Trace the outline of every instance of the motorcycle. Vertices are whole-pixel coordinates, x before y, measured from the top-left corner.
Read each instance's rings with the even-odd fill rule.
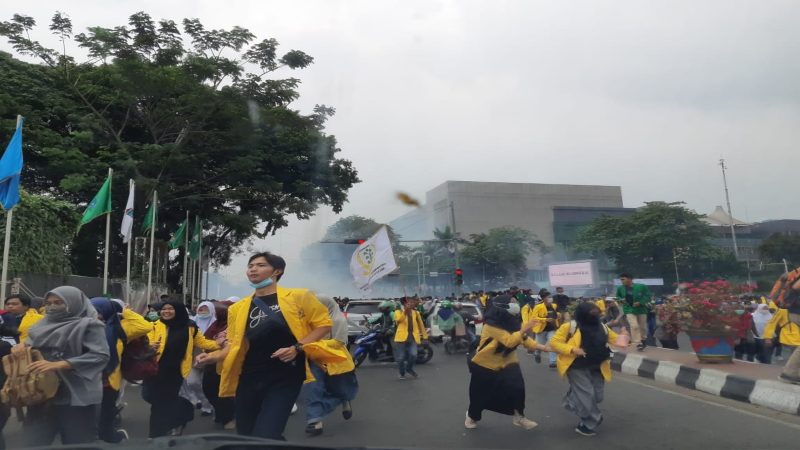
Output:
[[[384,332],[383,328],[379,326],[375,326],[366,331],[354,341],[356,347],[353,356],[356,367],[359,367],[368,357],[371,362],[395,362],[392,347],[384,336]],[[423,343],[418,346],[417,364],[426,364],[433,356],[433,349],[428,343]]]
[[[456,336],[454,331],[450,333],[442,336],[445,352],[448,354],[465,354],[469,352],[472,343],[467,335]]]

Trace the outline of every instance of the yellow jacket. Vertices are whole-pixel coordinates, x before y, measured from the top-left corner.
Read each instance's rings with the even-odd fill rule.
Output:
[[[19,333],[19,342],[24,343],[27,338],[28,334],[28,329],[44,317],[32,308],[29,308],[23,316],[21,320],[18,329]]]
[[[306,289],[292,289],[277,286],[278,303],[285,320],[296,340],[300,341],[316,328],[333,326],[327,309],[316,297],[312,292]],[[229,306],[228,319],[227,338],[230,349],[222,364],[220,387],[220,397],[231,397],[235,395],[248,346],[245,334],[247,327],[247,321],[253,296],[252,294]],[[313,381],[310,370],[306,367],[306,381]]]
[[[129,309],[124,309],[121,315],[121,319],[120,323],[122,328],[126,335],[128,343],[147,335],[153,330],[153,323],[147,321],[140,315]],[[125,346],[121,339],[118,339],[116,345],[119,361],[114,372],[109,375],[108,381],[111,388],[118,391],[120,389],[122,377],[121,370],[121,361]]]
[[[395,338],[395,342],[406,342],[408,339],[408,328],[407,317],[404,310],[398,310],[393,312],[393,318],[395,322],[396,329]],[[427,330],[420,314],[417,310],[412,310],[412,331],[414,339],[417,344],[420,344],[422,339],[427,340],[428,338]]]
[[[193,356],[194,348],[197,347],[201,349],[210,351],[219,350],[220,348],[216,342],[212,340],[206,339],[202,332],[194,326],[190,326],[186,352],[183,360],[181,364],[181,371],[183,378],[186,378],[190,373],[193,362]],[[160,360],[166,345],[168,333],[168,329],[166,325],[159,320],[153,324],[153,329],[147,334],[151,345],[159,343],[157,358]]]
[[[604,313],[605,315],[606,307],[605,300],[603,299],[599,299],[594,302],[598,307],[603,315]]]
[[[533,304],[531,303],[527,303],[529,304],[524,305],[521,309],[520,315],[522,320],[522,323],[526,323],[529,322],[532,317],[531,316],[533,309]]]
[[[350,372],[355,370],[355,364],[352,357],[345,344],[335,339],[327,339],[311,343],[303,346],[304,351],[309,359],[316,362],[329,375],[337,375]]]
[[[575,360],[577,356],[571,353],[572,349],[581,347],[581,333],[579,329],[576,329],[574,334],[570,338],[569,334],[571,325],[569,322],[560,326],[549,343],[550,347],[554,350],[559,353],[557,357],[557,366],[560,376],[565,376],[567,371]],[[611,370],[610,361],[607,360],[602,363],[600,367],[601,372],[606,382],[611,381]],[[607,327],[609,345],[613,345],[616,341],[618,335],[612,330]]]
[[[777,327],[781,327],[781,330],[779,338],[781,344],[793,346],[800,346],[800,326],[794,323],[789,321],[789,314],[787,309],[778,309],[766,326],[764,330],[764,339],[773,339]]]
[[[519,360],[517,355],[516,348],[521,344],[530,350],[535,350],[536,346],[535,341],[528,336],[523,336],[519,331],[512,333],[497,327],[485,324],[482,330],[480,343],[475,355],[471,361],[475,364],[490,370],[498,371],[512,364],[518,364]]]
[[[529,317],[525,319],[525,323],[529,322],[532,318],[547,319],[547,306],[545,302],[543,302],[536,305],[531,312]],[[532,332],[537,333],[541,333],[546,328],[547,323],[543,321],[535,324],[532,329]],[[551,303],[550,306],[551,311],[556,312],[557,306],[553,303]]]

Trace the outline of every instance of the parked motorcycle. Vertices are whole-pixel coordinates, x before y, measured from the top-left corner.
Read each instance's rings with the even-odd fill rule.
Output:
[[[371,328],[356,339],[354,343],[356,348],[353,354],[356,367],[360,366],[368,357],[371,362],[395,362],[392,347],[385,336],[384,329],[380,326],[376,326]],[[426,364],[433,356],[433,349],[428,343],[423,343],[418,346],[417,364]]]

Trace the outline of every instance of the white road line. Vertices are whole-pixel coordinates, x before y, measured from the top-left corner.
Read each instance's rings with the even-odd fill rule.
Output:
[[[634,378],[618,376],[615,378],[630,383],[687,399],[714,406],[753,417],[763,419],[775,423],[790,427],[800,431],[800,424],[795,423],[764,415],[738,408],[722,403],[704,399],[656,386],[639,381]],[[770,413],[781,414],[773,411],[767,411]],[[753,406],[752,405],[744,403],[749,406]]]

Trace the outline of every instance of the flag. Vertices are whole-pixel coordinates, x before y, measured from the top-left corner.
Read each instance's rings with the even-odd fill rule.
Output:
[[[189,246],[189,257],[193,260],[197,260],[201,250],[202,246],[202,225],[198,215],[195,222],[194,230],[191,236]]]
[[[143,222],[141,227],[141,231],[143,234],[147,232],[152,228],[153,224],[153,218],[155,213],[157,209],[157,204],[151,201],[147,207],[147,211],[143,219]]]
[[[98,217],[111,212],[111,184],[112,178],[110,175],[104,183],[99,191],[87,207],[79,224],[79,228]]]
[[[188,226],[188,219],[186,219],[180,226],[171,239],[168,244],[170,249],[176,249],[184,246],[185,242],[186,234]]]
[[[356,249],[351,258],[350,269],[357,287],[363,291],[368,291],[374,282],[396,270],[398,267],[394,257],[391,244],[386,226],[383,226],[377,233],[368,239]]]
[[[0,161],[0,203],[5,210],[10,210],[19,203],[20,176],[23,164],[22,145],[22,120],[19,120],[18,126],[11,139]]]
[[[121,226],[120,233],[123,237],[123,243],[129,243],[132,233],[134,214],[134,197],[135,187],[132,182],[131,182],[128,200],[127,201]]]

